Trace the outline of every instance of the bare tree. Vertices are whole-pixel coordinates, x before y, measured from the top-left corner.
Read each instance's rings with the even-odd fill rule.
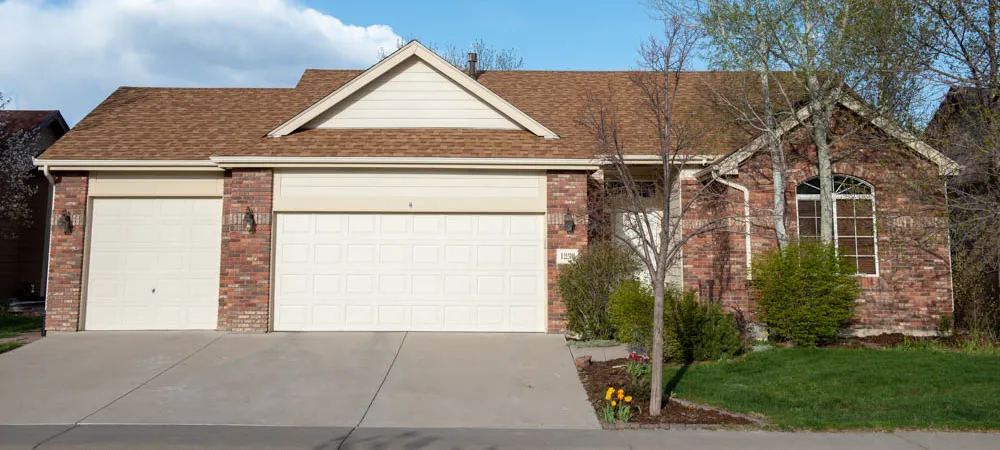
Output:
[[[467,51],[461,50],[458,46],[451,44],[440,46],[430,42],[423,44],[428,48],[459,69],[468,72],[468,53],[477,53],[477,72],[518,70],[524,67],[523,59],[514,48],[501,48],[488,44],[482,38],[472,42]],[[401,39],[397,41],[396,49],[401,48],[414,38],[405,40]],[[383,59],[392,53],[380,48],[378,58]]]
[[[956,309],[962,324],[976,331],[989,331],[1000,339],[1000,234],[995,230],[1000,229],[1000,3],[995,0],[915,0],[935,32],[922,36],[920,48],[934,59],[926,68],[925,75],[934,85],[948,88],[948,93],[927,130],[927,140],[964,166],[963,173],[949,183],[950,226],[955,260]]]
[[[38,189],[30,183],[33,168],[32,157],[36,156],[38,134],[34,131],[9,129],[8,124],[3,121],[3,116],[0,116],[0,239],[17,239],[20,230],[31,224],[31,212],[29,201]],[[0,110],[9,102],[0,92]]]
[[[608,92],[590,95],[584,123],[592,132],[604,167],[607,205],[621,219],[616,237],[633,251],[649,277],[654,296],[653,330],[650,415],[660,415],[663,402],[662,368],[664,357],[664,301],[667,274],[680,262],[682,247],[695,236],[724,228],[729,218],[717,217],[699,221],[682,219],[691,217],[698,205],[715,191],[715,183],[696,183],[695,191],[685,190],[685,202],[680,202],[679,193],[682,188],[678,170],[693,144],[703,137],[699,123],[679,115],[675,109],[682,72],[688,69],[702,34],[700,30],[685,24],[681,16],[662,17],[664,32],[661,38],[651,38],[640,46],[640,71],[633,73],[628,88],[638,92],[638,100],[634,105],[618,98],[619,92],[610,85]],[[637,152],[632,143],[646,140],[649,136],[638,136],[640,129],[633,121],[637,114],[647,127],[641,129],[655,133],[657,160],[645,176],[637,176],[635,167],[628,156]],[[619,116],[618,106],[627,108],[627,119]]]

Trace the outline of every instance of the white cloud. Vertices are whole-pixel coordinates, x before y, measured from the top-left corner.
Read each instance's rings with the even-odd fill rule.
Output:
[[[394,49],[399,38],[388,25],[361,26],[344,24],[335,17],[298,4],[293,0],[72,0],[58,5],[36,0],[7,0],[0,3],[0,91],[15,101],[10,107],[29,109],[61,109],[69,122],[75,123],[120,85],[138,86],[265,87],[292,86],[304,68],[364,68],[376,61],[379,48]]]

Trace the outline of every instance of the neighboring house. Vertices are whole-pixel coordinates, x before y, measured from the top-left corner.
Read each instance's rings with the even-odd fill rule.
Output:
[[[52,232],[47,326],[52,330],[111,329],[209,329],[251,331],[346,330],[563,331],[565,309],[556,292],[557,256],[587,246],[588,198],[603,177],[593,138],[580,119],[587,106],[587,93],[617,88],[624,106],[638,98],[627,72],[488,71],[473,79],[414,41],[365,71],[306,70],[295,89],[202,89],[120,88],[36,161],[57,176],[54,212],[65,226]],[[912,211],[907,194],[893,187],[893,169],[937,180],[955,164],[920,142],[899,142],[895,151],[864,153],[859,159],[835,164],[835,171],[861,179],[838,177],[843,183],[870,188],[866,194],[848,199],[862,205],[839,218],[859,228],[857,240],[873,239],[874,216],[879,222],[878,252],[857,241],[849,255],[857,262],[865,290],[857,327],[917,332],[934,330],[939,316],[952,313],[947,237],[944,230],[920,230],[933,241],[934,257],[915,247],[889,253],[895,235],[883,233],[883,218]],[[698,82],[712,73],[684,74],[680,107],[707,123],[710,137],[680,164],[685,189],[703,185],[715,175],[749,186],[754,209],[770,203],[766,185],[749,170],[763,158],[751,150],[761,141],[722,122]],[[699,237],[687,248],[676,281],[733,308],[748,309],[743,233]],[[815,169],[796,159],[790,199],[801,182],[798,223],[812,227],[810,181]],[[643,120],[630,120],[637,168],[656,154],[655,130]],[[768,241],[753,230],[753,249],[766,248]],[[944,197],[925,202],[930,210],[944,211]],[[743,194],[716,183],[740,204]],[[703,205],[698,213],[711,218],[712,205]]]
[[[949,181],[953,196],[959,198],[951,203],[952,227],[956,256],[963,254],[966,264],[956,264],[956,290],[963,298],[959,298],[957,315],[968,326],[989,318],[1000,304],[1000,267],[997,267],[1000,236],[997,229],[998,219],[997,203],[1000,198],[1000,149],[997,145],[1000,130],[996,125],[1000,116],[1000,98],[990,89],[965,86],[952,86],[927,126],[927,139],[964,167],[962,174]]]
[[[46,225],[49,211],[49,185],[41,173],[36,173],[30,182],[38,189],[35,195],[29,200],[32,213],[31,225],[22,229],[16,239],[4,240],[0,239],[0,300],[28,293],[31,286],[40,295],[45,292],[46,272],[46,241],[48,229]],[[38,155],[69,131],[69,127],[59,111],[17,110],[0,110],[0,122],[4,123],[6,132],[37,132],[36,150],[33,155]]]

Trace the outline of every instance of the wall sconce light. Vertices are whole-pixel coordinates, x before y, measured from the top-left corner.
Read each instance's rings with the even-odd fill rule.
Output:
[[[57,228],[65,234],[71,234],[73,230],[72,216],[64,209],[57,221]]]
[[[567,209],[564,216],[564,222],[562,227],[563,231],[569,233],[573,233],[576,225],[573,217],[569,210]]]
[[[247,207],[245,212],[243,216],[243,223],[245,231],[249,233],[254,233],[256,226],[256,222],[254,214],[251,208]]]

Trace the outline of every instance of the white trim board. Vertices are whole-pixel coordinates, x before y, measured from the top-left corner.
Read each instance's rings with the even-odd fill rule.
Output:
[[[413,40],[395,52],[320,100],[269,132],[267,136],[276,138],[287,135],[300,128],[382,76],[411,57],[417,57],[430,66],[522,127],[538,136],[548,138],[558,138],[557,134],[523,112],[415,40]]]
[[[845,95],[838,101],[841,105],[862,117],[868,119],[870,123],[890,135],[921,156],[936,164],[939,168],[939,175],[956,175],[963,169],[958,163],[919,139],[918,137],[892,121],[876,114],[866,105],[850,96]],[[699,178],[709,176],[713,171],[721,175],[731,175],[737,173],[739,166],[756,154],[767,145],[768,134],[762,134],[748,144],[724,157],[711,166],[700,171],[695,175]],[[811,116],[807,106],[796,111],[795,117],[786,118],[778,126],[778,135],[783,135],[795,128]]]

